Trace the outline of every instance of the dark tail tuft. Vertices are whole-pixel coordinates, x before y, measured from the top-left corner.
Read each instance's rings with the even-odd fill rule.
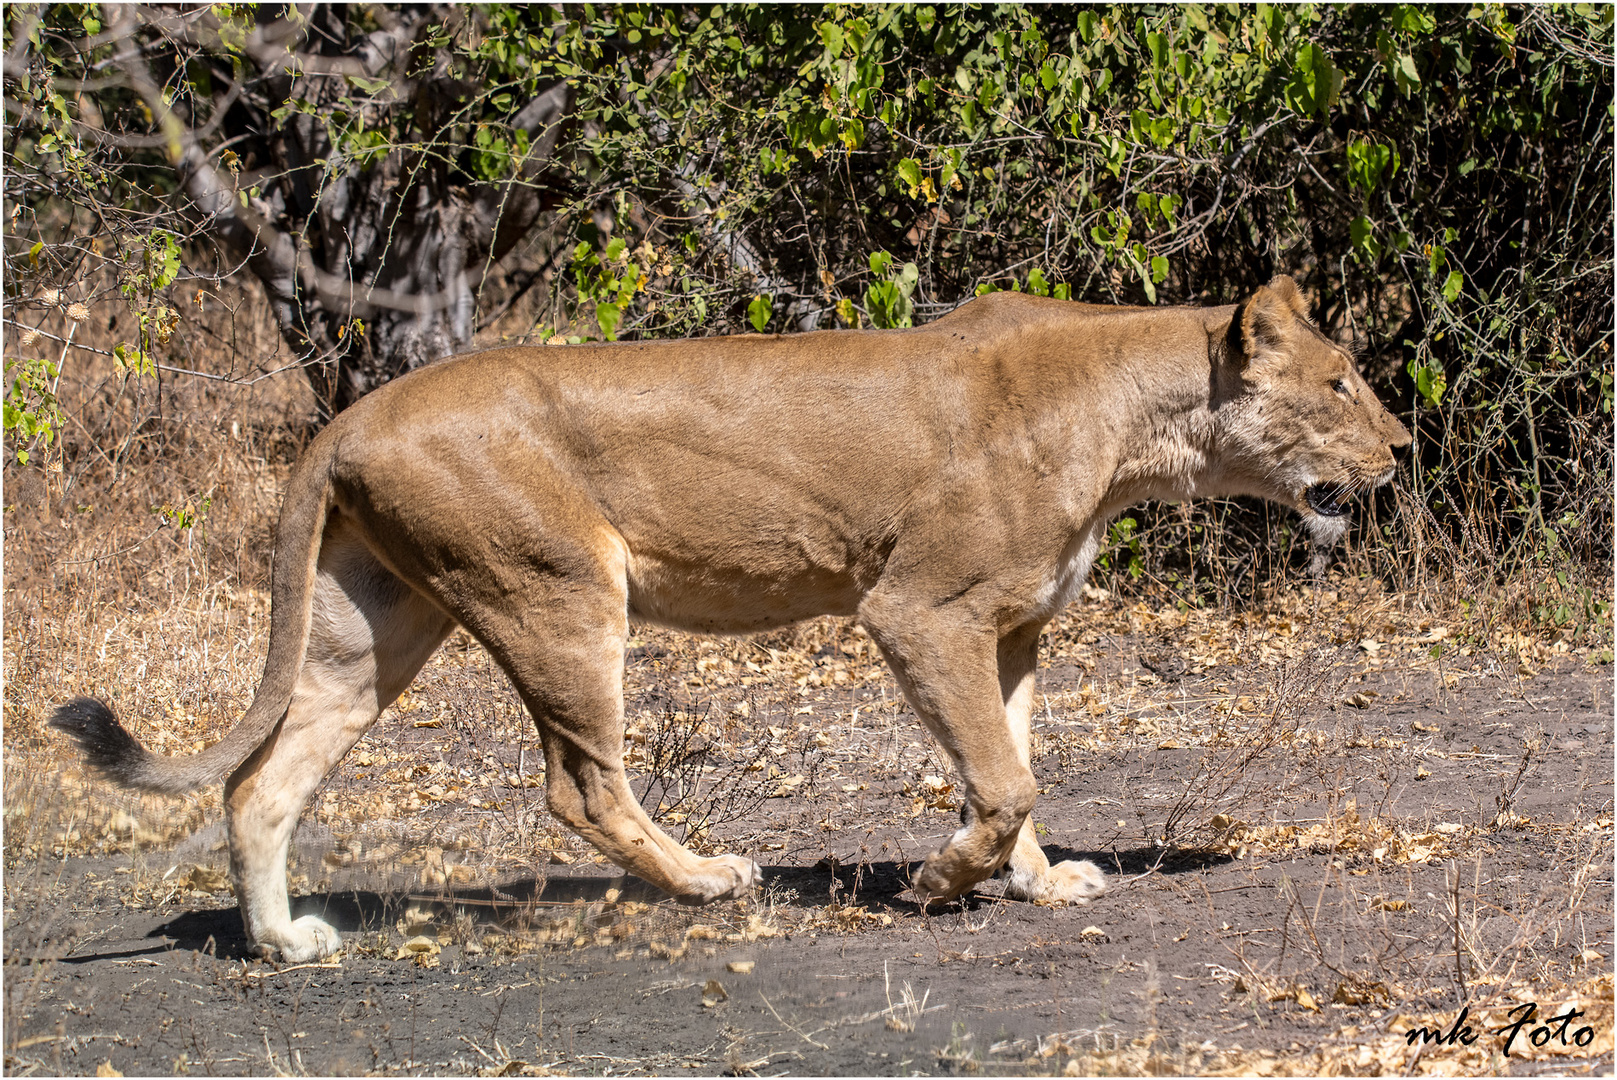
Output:
[[[51,726],[66,733],[77,743],[89,766],[107,778],[121,784],[131,784],[138,767],[147,756],[146,751],[118,722],[107,705],[96,699],[81,696],[57,708],[49,721]]]

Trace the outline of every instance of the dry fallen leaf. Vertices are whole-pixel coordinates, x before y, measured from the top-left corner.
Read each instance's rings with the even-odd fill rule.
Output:
[[[228,873],[221,868],[194,865],[186,878],[187,887],[197,891],[208,893],[222,891],[230,887]]]
[[[751,960],[744,960],[742,961],[732,961],[726,964],[727,970],[735,974],[751,974],[755,966],[755,961]]]
[[[99,1077],[121,1077],[126,1075],[111,1065],[109,1058],[97,1067],[95,1075]]]
[[[806,778],[803,774],[797,774],[790,777],[781,779],[776,789],[770,797],[775,798],[788,798],[792,796],[796,788],[803,784]]]
[[[1385,984],[1377,982],[1360,982],[1353,979],[1339,984],[1332,998],[1333,1003],[1354,1006],[1370,1004],[1385,1003],[1391,1000],[1391,993]]]
[[[433,956],[441,951],[441,946],[432,938],[423,935],[411,938],[403,943],[393,958],[398,960],[414,958],[418,956]]]
[[[702,1003],[704,1007],[711,1008],[724,1001],[728,1001],[729,995],[722,985],[717,979],[708,979],[703,988],[703,994]]]

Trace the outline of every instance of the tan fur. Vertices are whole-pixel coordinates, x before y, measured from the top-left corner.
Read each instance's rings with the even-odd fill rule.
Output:
[[[1104,890],[1104,876],[1087,861],[1050,866],[1033,835],[1029,727],[1039,631],[1081,585],[1112,515],[1139,499],[1246,493],[1285,502],[1330,534],[1304,492],[1364,489],[1388,479],[1407,432],[1380,406],[1345,352],[1309,326],[1296,284],[1281,277],[1240,305],[1206,309],[1103,308],[1003,293],[986,296],[920,329],[489,351],[448,360],[396,379],[340,415],[313,443],[290,488],[277,555],[270,661],[249,718],[252,752],[227,781],[232,863],[249,936],[263,952],[297,962],[337,948],[337,931],[314,919],[289,919],[284,857],[296,819],[313,788],[408,681],[456,622],[475,634],[512,678],[542,735],[552,810],[617,864],[680,897],[701,901],[743,895],[759,882],[759,868],[743,857],[696,858],[661,832],[640,809],[622,770],[622,653],[631,618],[707,633],[752,633],[820,614],[855,616],[879,645],[912,707],[954,760],[967,795],[963,826],[927,860],[912,884],[922,900],[954,897],[1003,867],[1016,897],[1081,902]],[[136,783],[169,788],[206,780],[210,772],[149,756]]]

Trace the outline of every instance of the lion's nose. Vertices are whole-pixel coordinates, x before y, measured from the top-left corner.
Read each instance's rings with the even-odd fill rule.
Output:
[[[1387,410],[1383,409],[1383,416],[1385,423],[1385,440],[1389,448],[1394,451],[1401,450],[1409,446],[1412,441],[1412,437],[1406,426]]]

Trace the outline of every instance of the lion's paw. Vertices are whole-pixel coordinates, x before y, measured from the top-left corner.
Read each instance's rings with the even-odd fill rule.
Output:
[[[1050,866],[1036,878],[1031,871],[1020,870],[1014,866],[1008,867],[1005,895],[1013,899],[1043,903],[1083,904],[1101,895],[1107,888],[1105,876],[1096,864],[1087,860],[1069,860]]]
[[[341,948],[341,936],[338,930],[313,915],[299,918],[291,922],[281,941],[262,941],[256,944],[254,951],[263,958],[288,963],[302,963],[319,960],[337,953]]]
[[[692,890],[684,899],[692,903],[706,903],[719,900],[738,899],[748,896],[762,881],[761,868],[752,860],[737,855],[723,855],[701,860],[702,868],[690,881]]]
[[[1107,887],[1105,875],[1096,864],[1087,860],[1069,860],[1051,866],[1045,878],[1044,899],[1050,902],[1064,902],[1072,904],[1083,904],[1103,894]]]
[[[911,881],[911,891],[918,903],[923,907],[955,898],[975,883],[961,878],[952,859],[947,860],[943,857],[948,849],[928,855],[920,871]]]

